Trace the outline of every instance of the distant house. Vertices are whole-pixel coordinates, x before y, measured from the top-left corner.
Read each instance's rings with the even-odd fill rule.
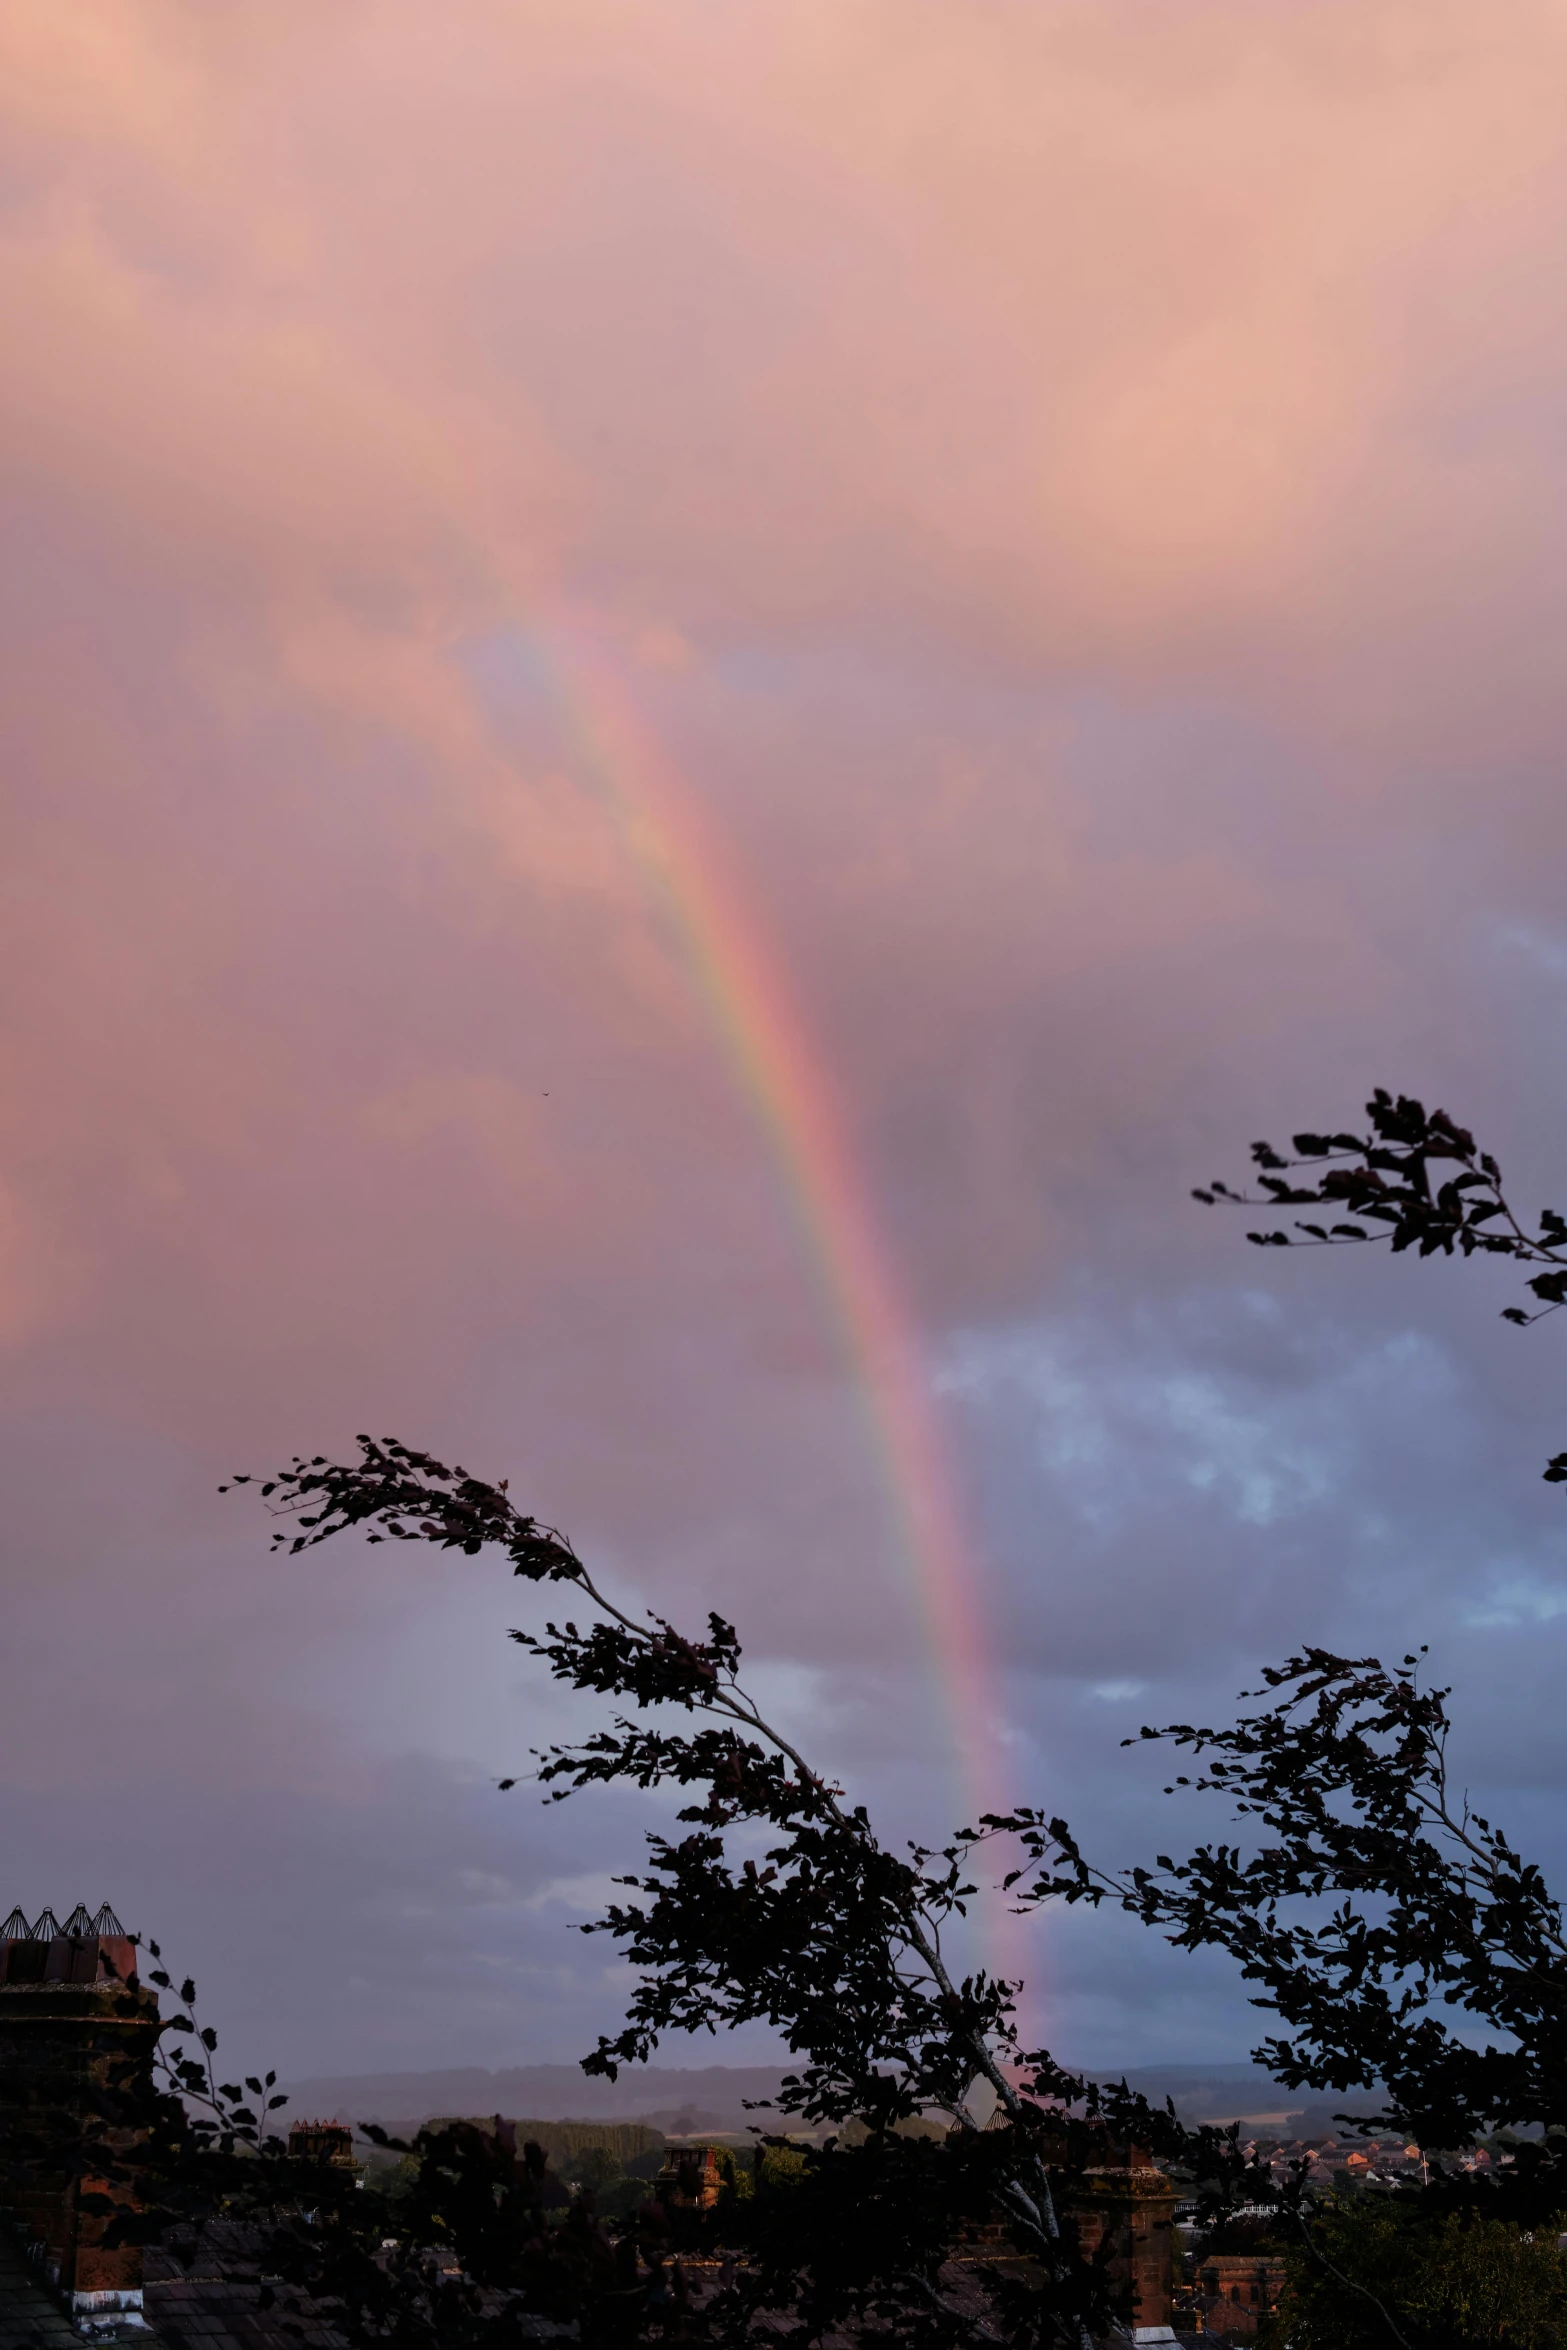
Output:
[[[341,2171],[358,2171],[361,2167],[355,2156],[352,2128],[338,2121],[314,2121],[301,2119],[293,2122],[289,2129],[288,2148],[290,2158],[324,2164]]]
[[[1252,2254],[1212,2255],[1203,2260],[1197,2274],[1198,2303],[1205,2333],[1240,2337],[1254,2335],[1262,2319],[1276,2308],[1285,2283],[1285,2265],[1280,2259]]]

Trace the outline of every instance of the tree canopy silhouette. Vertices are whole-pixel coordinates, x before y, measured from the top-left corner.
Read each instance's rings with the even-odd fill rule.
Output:
[[[1379,2095],[1383,2109],[1345,2126],[1412,2135],[1432,2156],[1428,2183],[1398,2192],[1398,2208],[1428,2230],[1482,2211],[1487,2225],[1554,2226],[1567,2205],[1567,1951],[1559,1903],[1537,1868],[1448,1784],[1448,1690],[1424,1686],[1419,1648],[1392,1666],[1311,1647],[1262,1674],[1261,1706],[1228,1726],[1147,1726],[1138,1739],[1191,1754],[1193,1768],[1172,1779],[1229,1805],[1237,1836],[1120,1870],[1084,1853],[1067,1822],[1040,1808],[983,1817],[940,1845],[888,1848],[863,1808],[810,1763],[746,1690],[736,1628],[714,1613],[698,1633],[629,1611],[604,1590],[569,1541],[492,1483],[393,1438],[362,1437],[348,1462],[299,1458],[259,1486],[294,1554],[346,1533],[506,1557],[517,1578],[558,1587],[573,1612],[513,1635],[560,1683],[629,1707],[581,1742],[536,1753],[531,1774],[549,1801],[612,1782],[676,1795],[677,1829],[650,1832],[642,1870],[586,1932],[610,1935],[636,1972],[626,2020],[582,2060],[603,2076],[650,2056],[663,2034],[766,2022],[794,2054],[779,2110],[817,2125],[867,2124],[804,2157],[801,2191],[728,2209],[722,2224],[746,2256],[718,2295],[679,2325],[736,2343],[782,2321],[801,2343],[862,2323],[931,2349],[973,2338],[977,2317],[953,2300],[946,2262],[979,2222],[997,2216],[1033,2265],[1028,2287],[993,2276],[983,2324],[1007,2341],[1080,2343],[1113,2322],[1102,2266],[1079,2256],[1056,2191],[1090,2160],[1103,2123],[1183,2166],[1210,2215],[1245,2200],[1271,2207],[1384,2338],[1422,2350],[1455,2341],[1413,2302],[1396,2316],[1369,2282],[1334,2267],[1334,2234],[1302,2170],[1282,2180],[1243,2157],[1234,2132],[1190,2131],[1125,2089],[1086,2080],[1018,2041],[1014,1985],[951,1964],[951,1933],[989,1867],[1024,1912],[1052,1903],[1118,1906],[1183,1949],[1224,1948],[1276,2026],[1253,2053],[1286,2089]],[[1324,1211],[1249,1237],[1262,1247],[1389,1244],[1395,1252],[1509,1255],[1526,1267],[1534,1308],[1506,1311],[1525,1325],[1567,1301],[1567,1219],[1548,1209],[1532,1227],[1511,1208],[1497,1163],[1445,1112],[1378,1090],[1365,1133],[1297,1134],[1292,1156],[1255,1144],[1256,1192],[1212,1182],[1200,1201]],[[655,2323],[636,2261],[585,2248],[549,2288],[576,2300],[587,2331],[630,2340]],[[1524,2131],[1507,2162],[1478,2175],[1450,2159],[1501,2127]],[[945,2145],[897,2135],[898,2123],[937,2110],[955,2125]],[[1010,2126],[976,2131],[967,2100],[982,2079]],[[469,2246],[465,2275],[499,2275],[492,2258]],[[368,2298],[388,2324],[384,2283]],[[1567,1482],[1567,1452],[1545,1474]]]

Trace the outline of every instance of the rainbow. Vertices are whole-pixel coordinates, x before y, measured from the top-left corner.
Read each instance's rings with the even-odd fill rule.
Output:
[[[528,649],[548,680],[569,745],[616,821],[628,853],[663,899],[716,1032],[777,1164],[801,1251],[827,1322],[862,1400],[881,1484],[946,1713],[948,1738],[968,1820],[1005,1805],[1007,1779],[976,1594],[979,1576],[964,1530],[922,1364],[918,1333],[878,1233],[819,1055],[813,1050],[761,921],[715,839],[698,801],[674,769],[587,627],[529,629]],[[992,1909],[985,1939],[999,1965],[1000,1918]]]

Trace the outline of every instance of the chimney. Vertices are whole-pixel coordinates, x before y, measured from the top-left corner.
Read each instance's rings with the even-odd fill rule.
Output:
[[[1176,2191],[1169,2177],[1155,2165],[1149,2150],[1115,2141],[1103,2123],[1060,2117],[1060,2136],[1040,2139],[1037,2149],[1051,2176],[1059,2211],[1083,2257],[1101,2259],[1120,2323],[1139,2348],[1173,2344],[1174,2226]],[[987,2127],[996,2131],[1013,2126],[1000,2106]],[[1000,2239],[1004,2231],[998,2227],[983,2233]]]
[[[1086,2167],[1062,2180],[1060,2197],[1063,2214],[1073,2221],[1080,2252],[1105,2258],[1109,2283],[1137,2345],[1172,2344],[1175,2187],[1145,2148],[1117,2144],[1104,2132]]]
[[[142,2323],[142,2254],[139,2246],[105,2247],[109,2215],[82,2208],[85,2199],[108,2194],[123,2208],[135,2201],[122,2177],[105,2177],[138,2142],[138,2116],[152,2090],[152,2059],[160,2024],[156,1996],[137,1982],[135,1945],[107,1905],[92,1916],[80,1905],[61,1927],[47,1908],[31,1925],[18,1908],[0,1926],[0,2197],[12,2207],[23,2238],[84,2332],[98,2325],[119,2330]]]

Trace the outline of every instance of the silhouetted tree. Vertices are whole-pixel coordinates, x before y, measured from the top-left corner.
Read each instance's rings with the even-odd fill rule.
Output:
[[[1255,2054],[1287,2089],[1380,2093],[1385,2111],[1349,2126],[1396,2129],[1451,2154],[1506,2124],[1524,2130],[1511,2160],[1480,2176],[1436,2159],[1429,2184],[1394,2195],[1391,2219],[1448,2246],[1445,2226],[1555,2227],[1567,2191],[1555,2130],[1567,2124],[1567,1955],[1559,1906],[1536,1868],[1448,1788],[1446,1690],[1422,1688],[1418,1653],[1391,1667],[1310,1648],[1263,1674],[1265,1706],[1225,1728],[1173,1724],[1140,1734],[1191,1751],[1197,1769],[1174,1780],[1228,1800],[1244,1837],[1117,1873],[1085,1857],[1065,1822],[1033,1808],[987,1817],[940,1847],[889,1851],[866,1816],[764,1716],[744,1685],[736,1630],[715,1613],[697,1637],[619,1607],[561,1534],[515,1508],[506,1490],[399,1442],[361,1437],[351,1462],[297,1459],[260,1491],[293,1525],[274,1538],[297,1553],[345,1531],[507,1557],[519,1578],[562,1587],[580,1614],[514,1635],[561,1683],[635,1708],[579,1744],[547,1748],[533,1774],[553,1801],[598,1783],[677,1791],[679,1833],[650,1835],[644,1871],[587,1931],[609,1933],[637,1972],[626,2024],[583,2061],[605,2077],[652,2054],[663,2034],[767,2022],[795,2054],[779,2106],[811,2123],[868,2125],[807,2155],[788,2190],[728,2200],[706,2229],[746,2256],[700,2311],[671,2293],[662,2245],[628,2230],[613,2248],[579,2200],[573,2240],[544,2222],[503,2143],[422,2145],[422,2162],[478,2182],[468,2223],[464,2189],[404,2198],[388,2246],[371,2255],[351,2213],[339,2216],[338,2268],[306,2246],[293,2273],[318,2291],[330,2271],[352,2323],[409,2340],[411,2277],[423,2337],[451,2340],[456,2307],[417,2282],[443,2227],[463,2265],[463,2327],[496,2326],[484,2290],[509,2284],[608,2341],[664,2330],[743,2342],[765,2317],[802,2343],[854,2323],[933,2349],[973,2338],[979,2317],[951,2291],[949,2256],[979,2221],[997,2214],[1035,2267],[1027,2290],[992,2277],[984,2324],[1011,2342],[1079,2342],[1110,2322],[1103,2270],[1078,2257],[1052,2187],[1089,2158],[1099,2118],[1185,2164],[1212,2216],[1245,2199],[1272,2208],[1376,2337],[1424,2350],[1468,2340],[1463,2298],[1403,2289],[1398,2261],[1365,2263],[1299,2172],[1281,2181],[1243,2160],[1233,2133],[1190,2132],[1124,2090],[1087,2082],[1017,2042],[1013,1985],[951,1969],[945,1942],[1000,1838],[1021,1847],[1003,1881],[1017,1905],[1116,1903],[1182,1948],[1224,1947],[1281,2027]],[[1366,1134],[1298,1135],[1293,1156],[1254,1146],[1262,1201],[1325,1210],[1324,1220],[1250,1235],[1260,1245],[1352,1245],[1514,1256],[1531,1270],[1532,1320],[1567,1300],[1567,1220],[1549,1211],[1532,1230],[1509,1207],[1496,1162],[1442,1112],[1378,1092]],[[934,2109],[955,2124],[945,2144],[897,2135],[897,2123]],[[966,2100],[987,2081],[1011,2127],[973,2130]],[[1243,1203],[1253,1196],[1216,1181],[1199,1199]],[[1567,1482],[1567,1453],[1545,1472]]]
[[[798,2059],[779,2096],[782,2113],[817,2125],[863,2121],[866,2131],[808,2154],[793,2192],[724,2211],[719,2225],[747,2249],[745,2266],[703,2322],[743,2337],[761,2311],[790,2311],[804,2341],[847,2322],[867,2322],[930,2345],[971,2338],[975,2314],[954,2304],[943,2270],[965,2235],[1000,2215],[1015,2247],[1037,2262],[1037,2283],[1027,2295],[992,2293],[992,2316],[1015,2340],[1078,2340],[1110,2319],[1103,2264],[1080,2259],[1057,2211],[1054,2181],[1086,2166],[1102,2141],[1068,2105],[1184,2151],[1188,2135],[1124,2091],[1101,2091],[1017,2042],[1013,1985],[950,1966],[945,1939],[974,1896],[973,1863],[1001,1823],[962,1830],[947,1847],[889,1851],[867,1817],[766,1718],[743,1682],[737,1632],[716,1613],[694,1638],[657,1615],[636,1619],[604,1592],[565,1537],[517,1509],[506,1490],[395,1441],[361,1437],[351,1463],[298,1460],[260,1489],[298,1527],[274,1538],[298,1553],[354,1527],[376,1540],[424,1541],[472,1555],[496,1546],[523,1580],[562,1586],[582,1615],[512,1635],[566,1685],[636,1707],[581,1743],[540,1752],[533,1775],[551,1801],[608,1782],[677,1791],[680,1834],[650,1834],[644,1874],[619,1880],[632,1896],[583,1930],[613,1936],[637,1973],[625,2026],[584,2058],[584,2070],[614,2079],[621,2064],[646,2060],[665,2034],[769,2023]],[[897,2134],[896,2125],[931,2109],[948,2115],[957,2134],[940,2145]],[[972,2126],[966,2100],[984,2080],[1012,2126],[983,2133]],[[1237,2161],[1214,2141],[1210,2164]]]

